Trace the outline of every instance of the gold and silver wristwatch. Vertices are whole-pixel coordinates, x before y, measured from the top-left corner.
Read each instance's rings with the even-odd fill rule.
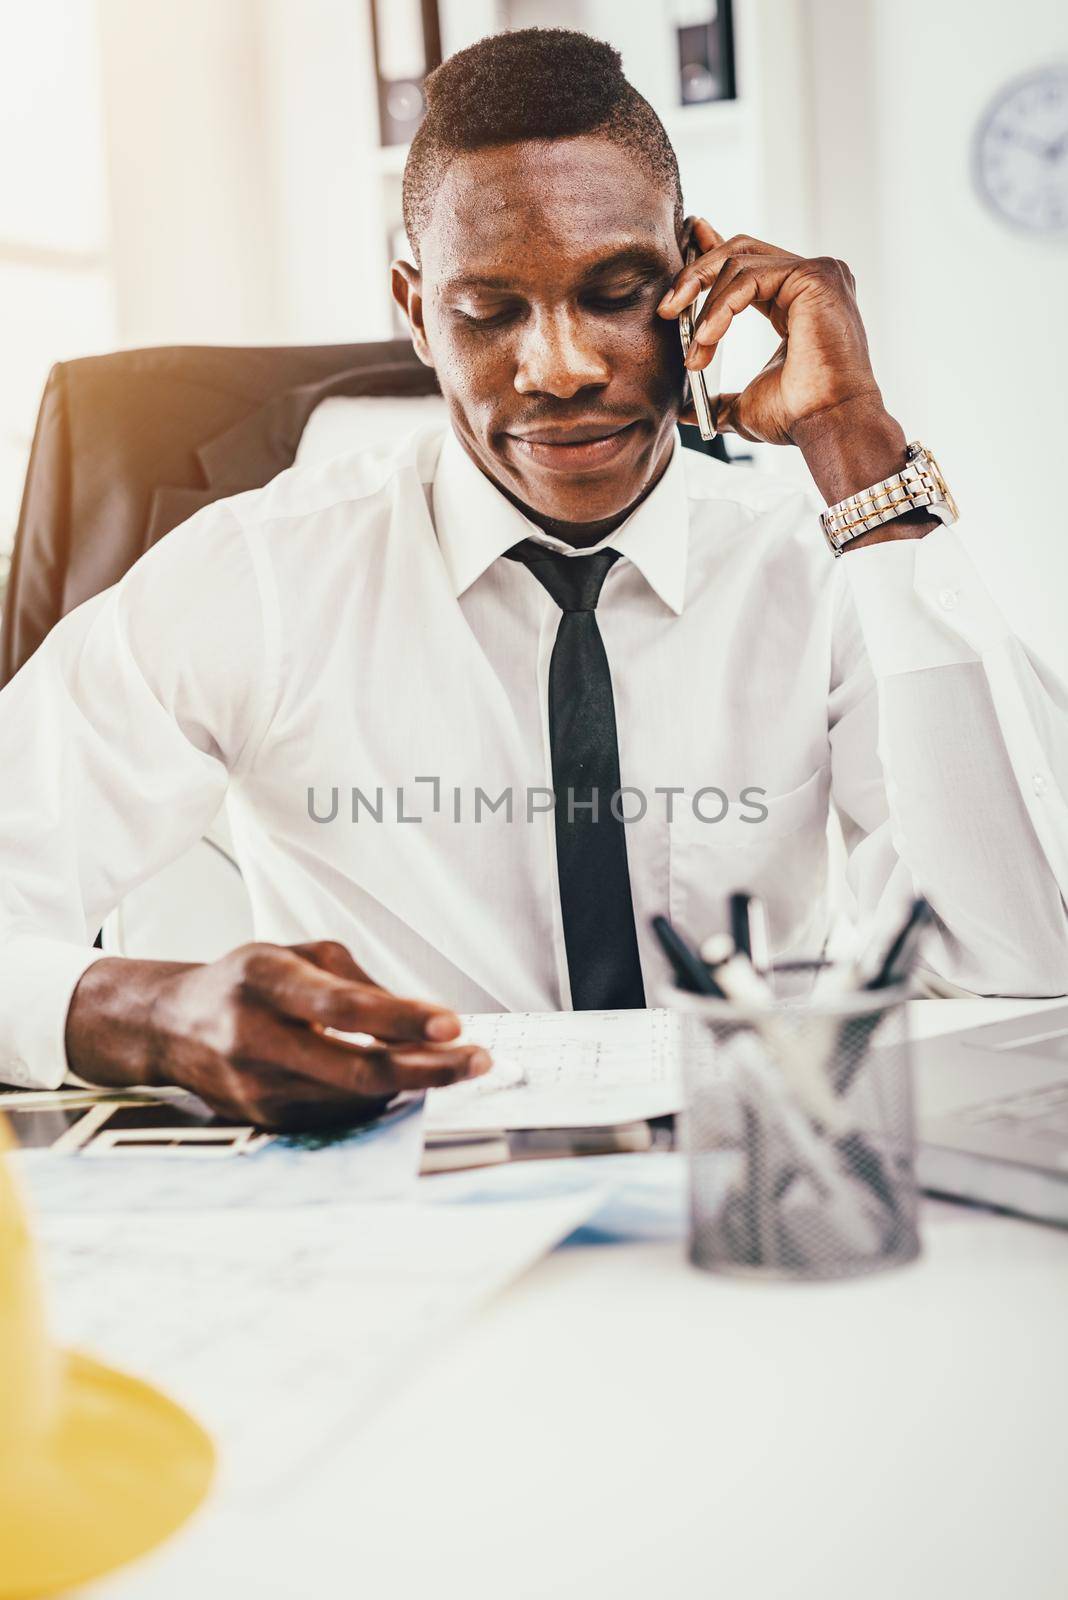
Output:
[[[835,556],[839,556],[851,541],[911,510],[924,509],[947,525],[956,521],[959,515],[957,506],[935,459],[923,445],[914,440],[906,448],[906,464],[901,471],[829,507],[821,515],[820,520],[826,540]]]

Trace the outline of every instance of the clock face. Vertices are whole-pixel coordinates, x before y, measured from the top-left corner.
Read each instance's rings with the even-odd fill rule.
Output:
[[[974,161],[976,180],[984,200],[1000,217],[1021,228],[1037,232],[1068,233],[1068,65],[1056,65],[1036,71],[1008,85],[989,106],[976,133]]]

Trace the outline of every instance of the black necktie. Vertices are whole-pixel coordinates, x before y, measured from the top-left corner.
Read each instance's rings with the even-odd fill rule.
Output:
[[[505,553],[528,566],[562,611],[550,664],[548,695],[556,842],[563,927],[574,1010],[642,1008],[645,1002],[632,903],[622,809],[616,723],[610,670],[595,612],[604,579],[619,553],[611,550],[570,557],[525,540]]]

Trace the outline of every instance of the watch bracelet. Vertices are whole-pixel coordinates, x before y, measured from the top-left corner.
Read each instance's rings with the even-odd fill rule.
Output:
[[[841,547],[864,532],[870,531],[910,511],[945,504],[953,508],[952,498],[936,462],[917,441],[907,447],[905,466],[901,470],[829,507],[821,516],[824,532],[836,554],[841,553]]]

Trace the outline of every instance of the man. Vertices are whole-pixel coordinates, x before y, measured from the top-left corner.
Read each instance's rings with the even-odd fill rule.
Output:
[[[405,210],[415,261],[394,263],[393,284],[421,359],[436,368],[452,429],[283,474],[265,489],[210,506],[144,556],[122,582],[67,616],[0,698],[3,827],[0,1073],[13,1082],[176,1083],[193,1089],[224,1114],[275,1127],[366,1115],[397,1091],[483,1072],[486,1052],[457,1040],[459,1010],[655,1005],[663,975],[648,920],[664,910],[697,937],[722,925],[724,895],[742,886],[765,894],[777,953],[813,953],[826,933],[828,797],[841,816],[858,914],[884,915],[919,890],[938,914],[927,965],[947,992],[1059,994],[1068,970],[1064,712],[982,588],[956,533],[907,500],[906,435],[882,406],[848,269],[684,220],[676,161],[658,118],[623,78],[615,51],[580,34],[531,30],[487,39],[449,60],[428,82],[429,109],[405,168]],[[684,383],[677,317],[703,287],[711,290],[687,363],[697,369],[748,307],[768,317],[782,341],[774,358],[742,392],[718,401],[717,424],[746,438],[798,445],[828,505],[903,474],[883,520],[848,540],[835,562],[800,491],[678,447]],[[259,941],[202,966],[102,957],[88,945],[111,906],[203,832],[226,793]],[[369,1034],[364,1046],[338,1040],[329,1029]],[[681,250],[691,234],[700,254],[684,271]]]

